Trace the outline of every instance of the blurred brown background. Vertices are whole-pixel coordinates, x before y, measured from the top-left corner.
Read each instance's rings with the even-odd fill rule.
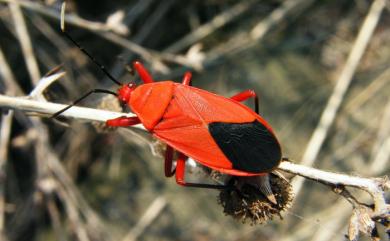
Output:
[[[72,15],[66,23],[68,32],[116,77],[123,83],[135,78],[126,72],[125,65],[136,59],[141,60],[153,73],[156,79],[172,79],[178,82],[186,69],[194,72],[193,85],[228,97],[244,89],[255,89],[260,96],[260,112],[272,125],[282,145],[284,155],[299,162],[344,66],[372,2],[367,0],[318,1],[304,0],[269,1],[195,0],[188,1],[172,0],[69,1],[66,12]],[[122,130],[108,131],[89,123],[67,121],[67,126],[46,118],[36,118],[15,110],[10,136],[2,136],[2,142],[9,140],[9,144],[1,158],[1,217],[0,227],[4,240],[198,240],[277,240],[281,241],[316,240],[345,240],[346,228],[351,209],[349,203],[318,183],[306,182],[290,210],[284,214],[284,220],[277,219],[265,225],[242,224],[223,214],[222,207],[217,204],[217,191],[178,187],[173,179],[165,179],[163,172],[163,159],[153,148],[155,141],[143,131]],[[59,24],[61,2],[53,0],[25,1],[18,7],[9,0],[0,2],[0,29],[1,65],[7,63],[12,71],[11,75],[0,74],[1,93],[20,96],[29,93],[42,75],[61,64],[67,75],[53,84],[45,92],[46,99],[53,102],[69,103],[92,88],[116,89],[113,83],[71,43],[61,35]],[[323,169],[365,176],[389,175],[390,73],[390,27],[389,4],[384,9],[324,143],[313,166]],[[114,98],[95,95],[82,103],[86,106],[119,110]],[[31,52],[23,49],[27,41],[32,45]]]

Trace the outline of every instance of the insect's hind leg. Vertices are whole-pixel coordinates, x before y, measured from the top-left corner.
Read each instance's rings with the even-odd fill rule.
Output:
[[[164,170],[166,178],[167,177],[171,177],[175,174],[175,170],[172,170],[172,164],[174,151],[173,148],[168,145],[167,145],[165,153]]]
[[[179,152],[178,157],[178,159],[176,165],[176,180],[177,184],[188,187],[206,188],[213,189],[225,189],[230,187],[231,186],[221,185],[206,184],[196,183],[189,183],[185,181],[185,167],[186,167],[185,163],[188,157],[184,155],[185,154]]]
[[[230,98],[237,101],[241,102],[247,100],[249,98],[254,98],[255,110],[256,113],[259,114],[259,100],[258,96],[254,90],[246,90],[244,91],[239,93],[231,97]]]
[[[192,73],[190,72],[186,72],[183,77],[182,82],[183,85],[187,85],[191,86],[192,84],[192,79],[191,81],[192,77]]]

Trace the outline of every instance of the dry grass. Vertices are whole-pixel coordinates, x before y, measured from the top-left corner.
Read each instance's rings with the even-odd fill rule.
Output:
[[[164,179],[162,157],[151,152],[153,140],[142,131],[134,130],[102,131],[90,124],[77,121],[62,123],[29,115],[19,111],[6,115],[4,110],[2,119],[0,169],[0,233],[9,240],[121,240],[125,238],[137,237],[142,240],[344,240],[352,206],[326,187],[310,182],[304,184],[291,209],[285,213],[283,221],[277,219],[266,225],[254,225],[242,224],[225,215],[217,202],[218,191],[178,187],[172,179]],[[184,1],[174,0],[166,1],[147,0],[143,1],[68,1],[67,29],[70,34],[84,46],[122,82],[132,80],[119,56],[127,63],[140,58],[153,72],[157,79],[174,79],[178,82],[185,70],[194,70],[194,86],[228,96],[245,89],[255,89],[260,95],[260,112],[273,126],[282,144],[284,155],[300,160],[325,108],[327,102],[344,68],[372,1],[277,1],[234,1],[224,0]],[[389,175],[390,71],[390,23],[388,6],[381,15],[373,33],[349,84],[315,158],[314,166],[323,169],[365,176]],[[0,0],[0,86],[2,93],[19,96],[32,91],[41,75],[62,64],[67,76],[53,83],[41,96],[53,102],[69,103],[91,88],[113,88],[112,83],[93,64],[62,36],[59,27],[59,1],[25,1],[19,6],[12,0]],[[82,105],[117,110],[99,94],[85,101]],[[118,10],[124,10],[124,20],[112,17]],[[365,193],[352,193],[361,200],[367,200]],[[127,27],[129,34],[124,34]]]

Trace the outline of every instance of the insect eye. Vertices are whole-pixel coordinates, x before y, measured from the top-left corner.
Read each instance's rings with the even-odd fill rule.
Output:
[[[128,84],[128,87],[132,89],[135,89],[136,85],[136,84],[131,82],[131,83]]]

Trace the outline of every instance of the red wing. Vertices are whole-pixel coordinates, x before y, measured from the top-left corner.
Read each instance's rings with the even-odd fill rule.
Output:
[[[207,166],[225,173],[242,176],[255,175],[259,175],[233,169],[232,164],[226,157],[215,142],[208,129],[208,123],[221,122],[237,123],[252,122],[257,118],[249,108],[227,98],[215,95],[206,91],[187,86],[180,85],[176,85],[174,91],[172,100],[161,120],[152,130],[155,136],[179,151]]]

